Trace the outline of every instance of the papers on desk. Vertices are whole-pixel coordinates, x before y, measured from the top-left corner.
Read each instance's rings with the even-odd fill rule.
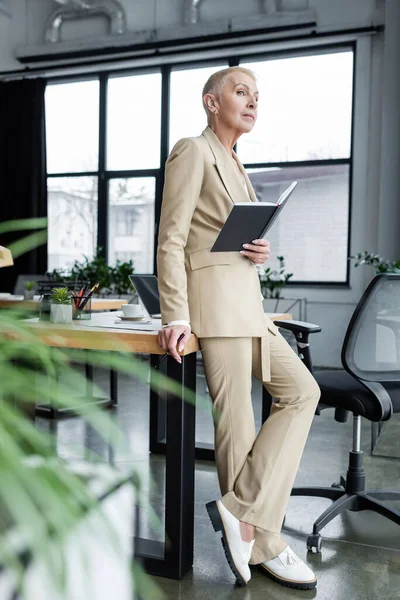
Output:
[[[86,327],[100,327],[125,330],[148,331],[157,331],[162,327],[161,319],[149,319],[145,321],[135,322],[116,320],[115,317],[115,313],[101,313],[96,315],[92,313],[92,317],[90,321],[81,321],[80,324]]]
[[[150,319],[147,321],[139,322],[115,321],[113,327],[120,329],[138,330],[153,331],[158,331],[162,327],[161,319]]]

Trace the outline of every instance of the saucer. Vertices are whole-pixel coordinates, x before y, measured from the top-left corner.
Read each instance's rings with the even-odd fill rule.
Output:
[[[127,317],[123,315],[117,315],[117,317],[123,321],[141,321],[145,320],[145,316]]]

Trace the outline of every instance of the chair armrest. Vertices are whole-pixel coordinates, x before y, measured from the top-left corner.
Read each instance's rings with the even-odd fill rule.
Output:
[[[295,334],[298,332],[307,334],[319,332],[321,331],[321,327],[318,325],[306,322],[300,321],[290,320],[274,320],[274,324],[279,327],[291,331]]]
[[[296,340],[298,355],[302,361],[312,374],[313,371],[311,356],[308,339],[310,333],[321,332],[321,327],[318,325],[301,321],[295,321],[277,320],[273,322],[277,327],[291,331],[294,335]]]
[[[393,413],[393,406],[392,401],[388,392],[380,382],[375,382],[363,380],[357,378],[359,382],[371,392],[375,396],[379,403],[381,407],[381,417],[379,420],[385,421],[390,419]],[[355,376],[351,373],[350,373],[353,377]]]

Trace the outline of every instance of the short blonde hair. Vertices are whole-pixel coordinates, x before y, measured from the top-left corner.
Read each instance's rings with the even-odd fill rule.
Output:
[[[252,78],[255,82],[257,81],[256,76],[254,72],[246,68],[238,66],[234,66],[217,71],[211,75],[205,84],[203,88],[202,94],[203,102],[203,106],[208,117],[209,113],[208,108],[204,101],[204,95],[209,93],[213,94],[218,97],[225,83],[228,76],[236,72],[240,72],[245,74]]]

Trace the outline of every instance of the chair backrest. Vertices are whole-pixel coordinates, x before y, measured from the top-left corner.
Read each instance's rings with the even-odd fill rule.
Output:
[[[81,280],[60,281],[56,281],[49,279],[43,280],[43,279],[37,282],[37,293],[41,295],[45,294],[49,294],[53,288],[63,288],[65,287],[72,291],[78,291],[86,285],[88,287],[90,282]]]
[[[374,277],[359,302],[349,323],[343,344],[341,357],[344,368],[351,374],[361,380],[379,382],[400,382],[400,274],[383,273]]]
[[[45,275],[30,274],[26,275],[22,274],[23,275],[18,275],[15,284],[13,291],[13,294],[18,295],[23,295],[25,290],[25,283],[29,281],[35,282],[35,286],[34,291],[36,295],[38,288],[38,283],[45,278]]]

